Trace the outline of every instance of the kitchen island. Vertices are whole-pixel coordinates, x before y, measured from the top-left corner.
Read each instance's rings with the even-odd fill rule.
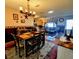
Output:
[[[70,41],[63,42],[59,40],[61,39],[57,39],[52,42],[57,45],[58,45],[57,55],[57,59],[73,59],[73,43]]]

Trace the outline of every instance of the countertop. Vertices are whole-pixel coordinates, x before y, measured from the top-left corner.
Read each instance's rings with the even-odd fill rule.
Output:
[[[73,43],[70,41],[65,42],[59,41],[61,40],[57,38],[52,42],[55,44],[59,46],[60,46],[73,50]]]

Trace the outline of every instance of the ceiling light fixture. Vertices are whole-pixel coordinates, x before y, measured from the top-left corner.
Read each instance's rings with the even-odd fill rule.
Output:
[[[50,14],[54,12],[55,11],[50,10],[52,11],[48,11],[49,14],[50,12]]]
[[[25,18],[29,18],[27,17],[32,16],[34,17],[36,14],[36,12],[34,11],[30,11],[30,5],[29,4],[30,0],[27,0],[27,10],[26,8],[24,12],[22,7],[18,8],[20,9],[20,13],[25,14],[25,16],[24,14]]]

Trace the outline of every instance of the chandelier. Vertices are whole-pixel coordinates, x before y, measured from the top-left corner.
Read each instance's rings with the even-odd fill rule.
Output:
[[[27,0],[27,11],[26,8],[24,12],[22,7],[20,7],[20,13],[24,14],[25,18],[29,18],[27,17],[32,16],[34,17],[36,13],[37,12],[31,11],[30,10],[30,3],[29,5],[30,0]]]

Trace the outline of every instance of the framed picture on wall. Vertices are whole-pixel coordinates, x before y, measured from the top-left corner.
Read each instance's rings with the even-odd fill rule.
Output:
[[[25,23],[25,20],[23,19],[22,18],[21,23]]]
[[[13,20],[18,20],[19,18],[18,19],[18,14],[15,14],[14,12],[13,16]]]

